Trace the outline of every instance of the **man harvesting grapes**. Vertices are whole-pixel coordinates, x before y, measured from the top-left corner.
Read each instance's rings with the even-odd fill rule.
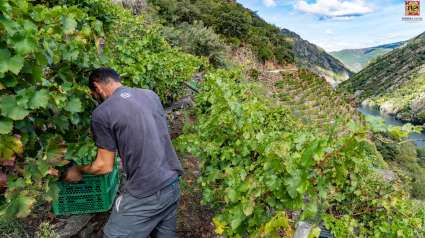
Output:
[[[114,167],[116,150],[118,150],[127,178],[124,194],[117,198],[110,218],[104,229],[105,237],[152,237],[176,237],[176,227],[177,205],[180,198],[180,189],[178,178],[184,174],[183,170],[172,145],[164,112],[159,98],[153,91],[142,89],[124,87],[117,72],[108,68],[99,68],[92,71],[89,80],[90,94],[100,104],[93,113],[91,119],[91,127],[95,144],[98,148],[97,159],[90,165],[70,167],[65,173],[64,182],[76,182],[82,179],[84,174],[99,175],[110,173]]]

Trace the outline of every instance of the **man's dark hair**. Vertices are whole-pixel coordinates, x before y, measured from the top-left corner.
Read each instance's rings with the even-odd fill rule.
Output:
[[[103,67],[93,70],[89,77],[89,86],[90,90],[95,91],[96,91],[96,87],[94,86],[94,82],[99,82],[105,85],[109,84],[111,81],[119,82],[121,81],[120,77],[116,71],[112,69],[104,67]]]

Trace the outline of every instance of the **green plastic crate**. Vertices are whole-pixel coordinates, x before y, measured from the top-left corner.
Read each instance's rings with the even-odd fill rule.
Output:
[[[119,176],[117,162],[116,160],[113,172],[108,174],[99,176],[85,175],[82,180],[75,184],[71,184],[63,182],[57,182],[58,186],[61,190],[59,194],[59,198],[57,202],[53,204],[53,210],[55,215],[66,214],[78,214],[100,212],[106,211],[110,209],[115,198],[119,184]]]

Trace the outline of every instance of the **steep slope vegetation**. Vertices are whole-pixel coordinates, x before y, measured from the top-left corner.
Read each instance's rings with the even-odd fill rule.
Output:
[[[378,107],[382,110],[399,118],[407,121],[414,120],[425,121],[425,32],[420,35],[410,40],[406,43],[383,56],[379,57],[367,67],[337,87],[338,89],[355,95],[362,104]]]
[[[299,35],[294,32],[290,31],[286,29],[282,29],[280,34],[284,35],[291,44],[295,53],[297,61],[297,64],[301,67],[307,68],[321,76],[324,76],[328,82],[333,83],[337,82],[341,82],[347,79],[355,73],[352,69],[350,69],[343,63],[338,59],[329,54],[323,49],[307,41],[302,39]]]
[[[279,64],[295,63],[295,56],[292,47],[280,33],[280,28],[266,22],[255,12],[249,9],[245,8],[240,4],[233,1],[225,1],[203,0],[192,1],[186,0],[147,0],[151,15],[149,17],[151,21],[161,20],[166,27],[164,35],[166,39],[171,41],[185,52],[199,56],[203,56],[210,57],[210,61],[215,68],[222,68],[229,69],[230,67],[225,56],[226,50],[225,44],[235,49],[245,44],[251,45],[257,59],[263,63],[266,61],[272,61]]]
[[[389,52],[395,48],[405,43],[406,41],[399,42],[361,49],[345,49],[340,51],[330,52],[328,53],[339,59],[345,64],[355,70],[355,72],[359,72],[368,62],[374,59],[380,55],[383,55]]]

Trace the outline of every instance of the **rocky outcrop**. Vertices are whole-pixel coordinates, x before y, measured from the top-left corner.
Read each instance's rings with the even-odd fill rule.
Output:
[[[134,15],[138,15],[149,14],[148,7],[146,1],[147,0],[112,0],[111,2],[118,4],[125,8],[130,9],[132,10],[132,14]]]
[[[273,61],[267,61],[267,59],[264,63],[260,62],[255,54],[252,49],[252,45],[247,44],[243,46],[235,49],[227,53],[227,57],[231,59],[233,63],[237,65],[237,66],[241,66],[249,63],[253,63],[253,65],[249,65],[244,69],[248,70],[252,68],[250,67],[254,67],[261,71],[276,70],[280,69],[287,68],[295,67],[295,65],[280,65]]]
[[[307,41],[302,39],[299,35],[293,32],[286,29],[282,29],[281,32],[287,39],[291,44],[296,55],[297,61],[297,65],[300,67],[307,68],[321,76],[324,76],[328,82],[332,84],[337,82],[341,82],[347,79],[356,72],[345,66],[343,62],[333,56],[329,54],[323,49]]]

